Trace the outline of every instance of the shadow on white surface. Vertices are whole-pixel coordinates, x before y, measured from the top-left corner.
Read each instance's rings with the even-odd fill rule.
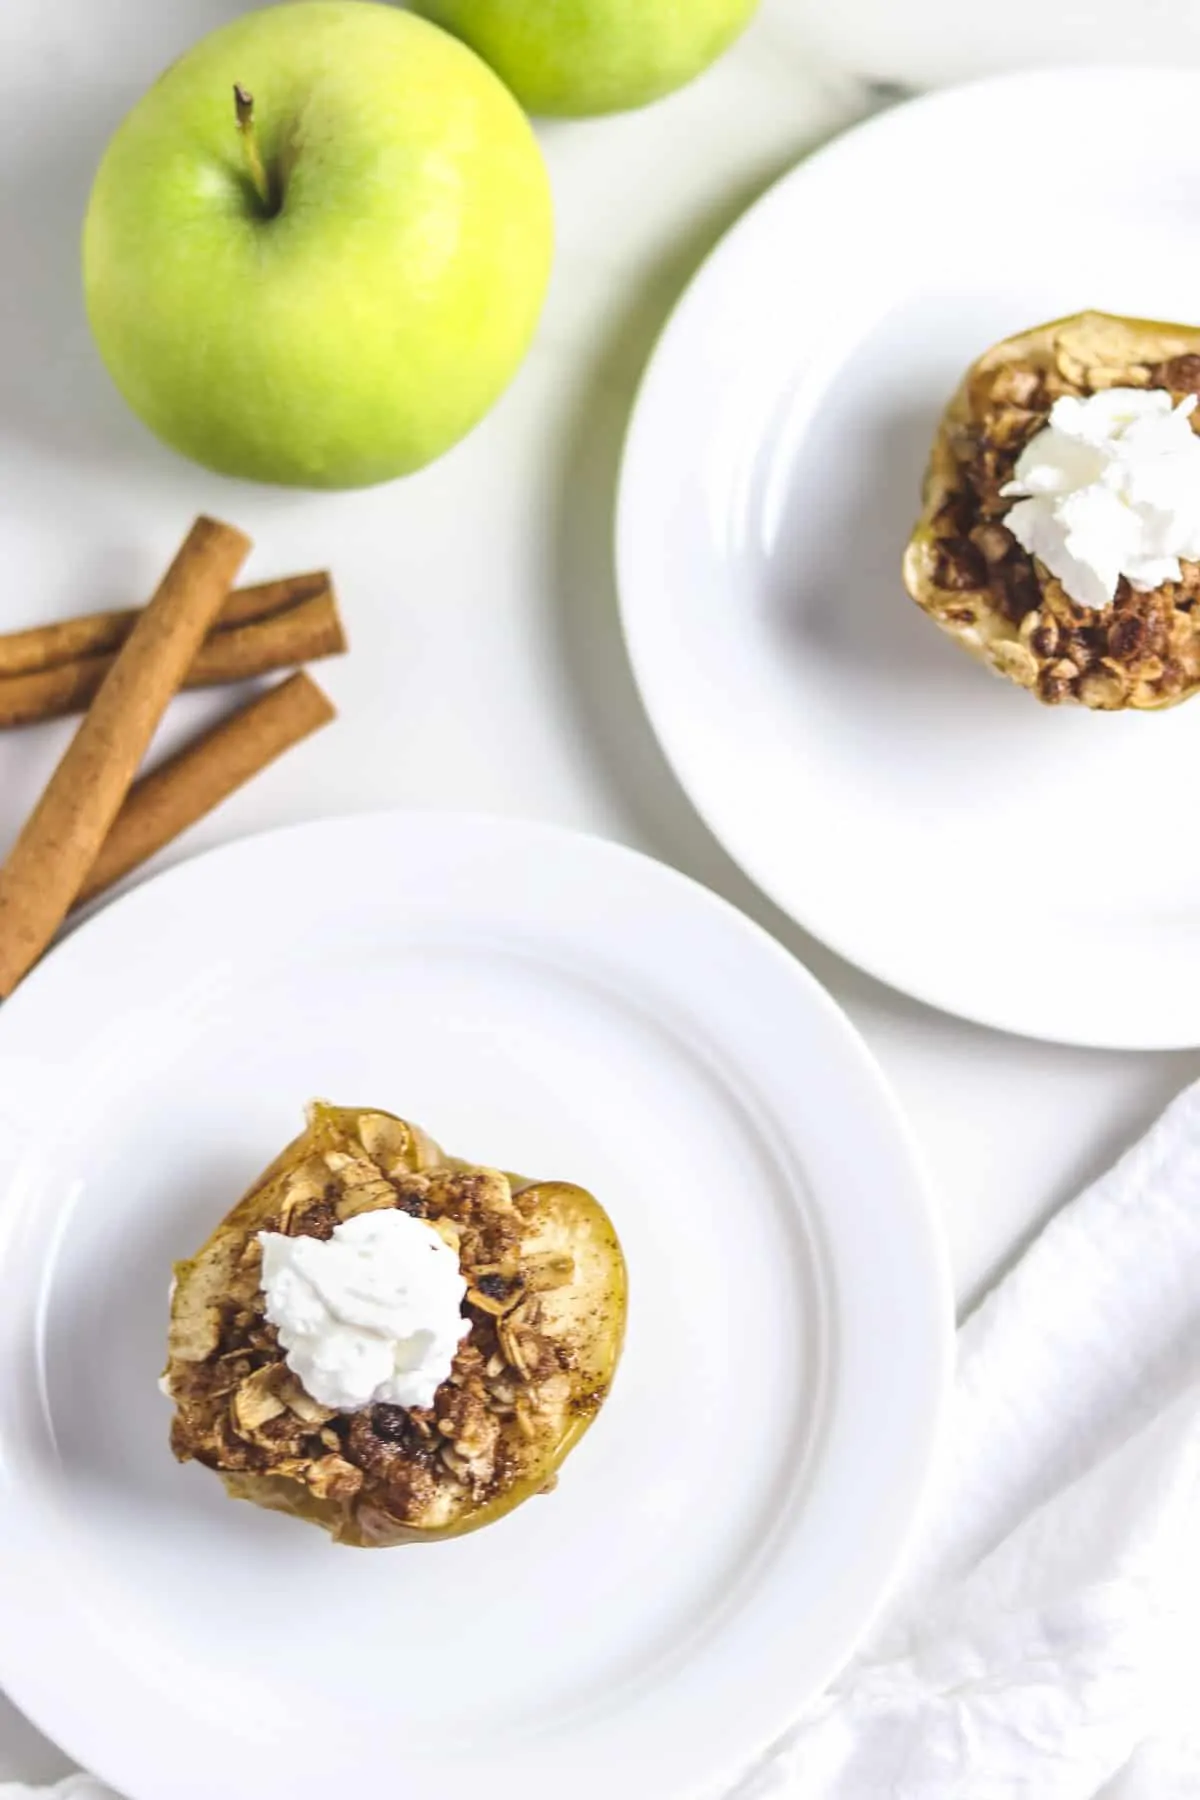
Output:
[[[201,1242],[211,1228],[213,1194],[236,1195],[246,1188],[254,1165],[210,1148],[191,1164],[176,1193],[165,1187],[157,1210],[147,1210],[145,1228],[129,1236],[127,1254],[99,1265],[92,1278],[72,1286],[68,1303],[56,1303],[62,1326],[48,1335],[45,1372],[47,1404],[53,1417],[56,1452],[71,1492],[96,1508],[112,1504],[144,1511],[149,1528],[174,1533],[189,1527],[195,1514],[220,1523],[231,1511],[216,1482],[198,1481],[166,1452],[171,1409],[165,1399],[153,1394],[146,1405],[112,1407],[111,1394],[143,1395],[147,1372],[163,1366],[172,1265],[182,1246]],[[71,1236],[90,1228],[84,1216],[75,1222]]]
[[[899,560],[916,516],[917,486],[936,424],[934,412],[915,410],[882,418],[869,435],[855,435],[842,482],[822,484],[827,503],[818,509],[819,529],[805,531],[803,543],[786,541],[773,552],[774,570],[788,569],[786,580],[775,579],[769,593],[778,641],[805,656],[832,663],[831,679],[847,666],[859,681],[868,678],[889,688],[919,679],[923,704],[931,686],[979,689],[978,672],[945,636],[932,630],[914,605],[905,606],[897,591]],[[825,442],[812,433],[793,477],[803,483],[807,455],[820,454]],[[1003,691],[993,684],[981,688],[984,695]],[[863,519],[871,519],[870,531],[861,529]]]
[[[74,1765],[30,1724],[0,1692],[0,1781],[12,1780],[46,1782],[54,1781],[70,1772]]]

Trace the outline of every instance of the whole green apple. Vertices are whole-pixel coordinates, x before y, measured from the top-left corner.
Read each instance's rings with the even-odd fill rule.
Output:
[[[758,7],[758,0],[535,0],[413,0],[416,10],[455,33],[487,60],[531,112],[548,115],[585,116],[635,108],[659,98],[690,81],[716,59],[745,28]]]
[[[491,70],[454,38],[411,14],[360,0],[306,0],[248,14],[207,37],[166,71],[119,127],[98,170],[84,230],[84,279],[90,324],[113,379],[135,412],[172,447],[223,474],[292,485],[341,488],[372,484],[415,470],[447,450],[479,421],[512,378],[531,340],[544,298],[552,256],[552,208],[546,168],[525,116]]]

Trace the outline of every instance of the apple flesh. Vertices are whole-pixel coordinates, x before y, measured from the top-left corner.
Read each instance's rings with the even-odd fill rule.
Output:
[[[684,85],[712,63],[739,36],[757,10],[758,0],[539,0],[413,0],[417,11],[453,32],[491,64],[529,111],[543,115],[586,116],[640,107]]]
[[[251,13],[213,33],[171,66],[120,125],[97,172],[84,230],[84,283],[91,329],[115,383],[141,420],[176,450],[221,473],[267,482],[334,489],[369,485],[418,469],[448,449],[487,413],[519,367],[539,318],[552,260],[552,207],[546,168],[525,116],[496,76],[458,40],[408,13],[358,0],[307,0]]]

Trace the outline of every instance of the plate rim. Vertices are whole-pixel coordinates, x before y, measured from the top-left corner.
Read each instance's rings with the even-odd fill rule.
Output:
[[[12,1030],[20,1034],[23,1014],[64,979],[75,980],[75,962],[89,954],[103,954],[105,939],[138,913],[177,900],[226,864],[234,870],[242,858],[268,857],[278,839],[300,840],[330,828],[369,832],[384,826],[407,833],[415,826],[432,832],[512,834],[527,844],[531,835],[544,845],[616,859],[640,870],[640,876],[673,887],[690,904],[705,909],[784,970],[820,1019],[822,1031],[834,1032],[853,1061],[856,1076],[870,1090],[872,1107],[893,1148],[904,1192],[903,1214],[906,1230],[916,1233],[929,1287],[929,1378],[925,1399],[919,1471],[900,1507],[891,1502],[887,1552],[871,1605],[860,1609],[845,1642],[832,1645],[825,1682],[832,1679],[871,1628],[900,1577],[927,1503],[950,1394],[954,1360],[954,1291],[947,1242],[923,1158],[912,1129],[880,1065],[853,1023],[807,968],[763,928],[728,901],[688,875],[642,851],[586,832],[512,816],[406,807],[330,815],[238,837],[146,878],[80,923],[35,970],[0,1016],[0,1055]],[[71,1752],[44,1706],[25,1704],[19,1626],[6,1648],[0,1628],[0,1667],[13,1698],[51,1739]],[[743,1768],[749,1770],[790,1728],[815,1688],[800,1696],[765,1739],[746,1745]],[[83,1757],[104,1780],[127,1780],[129,1771],[112,1770],[107,1758]],[[0,1143],[0,1172],[6,1158]]]
[[[871,145],[908,135],[917,121],[954,113],[977,98],[1059,92],[1064,88],[1101,93],[1114,84],[1168,85],[1200,94],[1200,69],[1144,64],[1131,69],[1104,62],[1040,67],[984,76],[910,96],[869,115],[836,134],[767,186],[703,258],[660,329],[640,378],[621,452],[613,530],[619,611],[627,654],[641,703],[656,740],[684,796],[713,837],[766,898],[820,944],[885,987],[948,1016],[1036,1042],[1099,1050],[1177,1051],[1200,1044],[1200,1001],[1189,1013],[1176,992],[1149,998],[1134,1017],[1130,1009],[1087,1022],[1072,1022],[1070,999],[1008,1003],[1006,993],[963,993],[938,975],[926,958],[914,967],[840,929],[829,910],[810,910],[751,843],[744,843],[708,798],[703,776],[695,774],[683,732],[676,732],[657,700],[665,685],[643,635],[641,594],[647,586],[640,575],[637,521],[646,469],[657,461],[659,387],[693,311],[701,311],[711,287],[741,253],[741,244],[791,195],[822,184]]]

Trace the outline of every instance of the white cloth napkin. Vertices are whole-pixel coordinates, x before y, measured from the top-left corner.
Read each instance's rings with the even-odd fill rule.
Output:
[[[1060,1214],[961,1331],[958,1382],[942,1464],[919,1550],[881,1630],[799,1728],[737,1790],[731,1800],[1200,1800],[1200,1535],[1200,1091],[1186,1092],[1114,1170]],[[113,1800],[107,1790],[83,1776],[46,1791],[63,1800]],[[39,1790],[0,1784],[0,1800],[32,1800]]]

